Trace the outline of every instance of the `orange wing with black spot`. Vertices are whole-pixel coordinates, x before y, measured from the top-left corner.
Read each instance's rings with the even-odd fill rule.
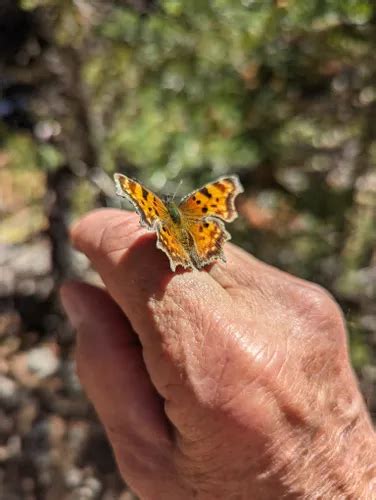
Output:
[[[115,173],[114,176],[116,187],[116,194],[126,198],[132,203],[141,219],[141,224],[151,229],[154,228],[156,221],[165,219],[169,217],[167,209],[163,201],[151,191],[147,189],[140,183],[122,174]]]
[[[198,219],[212,216],[217,217],[227,222],[233,221],[238,215],[234,203],[236,196],[244,191],[237,176],[231,176],[220,178],[214,182],[206,184],[206,185],[184,197],[180,203],[179,208],[186,219]]]
[[[141,219],[141,223],[147,227],[157,232],[157,247],[165,252],[169,259],[172,272],[180,265],[185,268],[201,268],[217,259],[225,260],[223,252],[223,244],[231,238],[222,221],[233,221],[237,215],[234,202],[236,197],[243,189],[237,176],[222,177],[213,182],[208,184],[186,196],[180,203],[178,208],[170,202],[168,206],[157,196],[140,183],[121,174],[114,174],[116,186],[116,191],[119,196],[128,198],[135,207]]]
[[[190,253],[195,266],[199,269],[218,259],[225,261],[223,250],[223,244],[231,238],[230,234],[225,229],[224,225],[220,220],[208,218],[188,225],[187,229],[192,237],[195,250]]]
[[[189,248],[187,244],[188,242],[181,228],[179,228],[169,221],[159,222],[157,226],[157,248],[158,248],[165,252],[169,259],[171,270],[174,272],[177,266],[180,265],[184,268],[192,268],[193,264],[191,260]]]

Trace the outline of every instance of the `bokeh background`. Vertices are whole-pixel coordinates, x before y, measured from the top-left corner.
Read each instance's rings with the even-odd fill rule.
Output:
[[[96,281],[85,259],[71,251],[67,228],[74,219],[96,206],[122,206],[114,196],[112,175],[116,170],[138,178],[159,192],[170,193],[181,180],[180,195],[219,175],[237,173],[247,190],[239,202],[240,218],[230,227],[235,241],[262,260],[328,288],[342,306],[348,327],[352,360],[372,415],[376,413],[376,167],[376,6],[372,0],[206,0],[89,0],[0,0],[0,497],[5,500],[30,499],[133,499],[118,476],[109,447],[93,411],[82,392],[74,371],[74,336],[60,308],[56,293],[62,280],[74,276]]]

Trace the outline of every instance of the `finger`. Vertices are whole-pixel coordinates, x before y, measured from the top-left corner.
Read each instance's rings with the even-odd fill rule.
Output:
[[[140,228],[138,217],[134,214],[116,210],[100,210],[87,215],[72,230],[73,243],[88,256],[104,281],[109,292],[127,315],[135,331],[139,334],[144,350],[144,358],[153,381],[160,392],[165,395],[164,386],[174,379],[178,379],[177,366],[188,365],[187,357],[197,358],[197,352],[203,344],[207,332],[217,329],[215,325],[221,323],[221,318],[227,317],[230,307],[228,294],[208,273],[195,271],[171,273],[166,255],[156,248],[154,235]]]
[[[76,357],[80,379],[106,428],[110,433],[125,437],[134,436],[157,447],[164,446],[169,443],[169,429],[160,398],[151,382],[143,362],[141,346],[129,323],[122,312],[105,291],[83,283],[71,282],[62,286],[61,293],[62,303],[73,325],[77,330],[77,348]]]
[[[164,491],[169,488],[173,491],[174,498],[183,498],[183,494],[176,483],[176,472],[173,466],[173,447],[170,438],[170,428],[164,413],[161,400],[150,381],[143,362],[141,349],[138,339],[120,309],[104,291],[82,283],[70,283],[64,285],[61,291],[62,302],[78,334],[77,357],[80,378],[92,401],[109,437],[121,473],[126,481],[141,498],[149,497],[154,491]]]
[[[139,218],[136,214],[119,210],[101,209],[90,213],[73,226],[71,233],[73,243],[76,248],[86,254],[92,261],[95,266],[108,277],[113,276],[113,272],[123,271],[127,267],[127,282],[134,278],[138,284],[148,285],[140,290],[143,294],[142,299],[148,297],[151,293],[156,294],[164,292],[172,278],[177,278],[178,282],[201,280],[212,285],[212,280],[205,272],[199,273],[192,271],[184,272],[180,267],[176,273],[171,272],[167,256],[161,251],[156,248],[156,237],[154,232],[148,231],[140,226]],[[136,264],[135,268],[129,264]]]

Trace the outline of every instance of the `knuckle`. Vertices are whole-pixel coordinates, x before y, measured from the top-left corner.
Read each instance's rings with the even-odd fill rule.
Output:
[[[304,318],[312,321],[317,324],[339,328],[343,327],[344,323],[342,312],[338,304],[330,293],[319,285],[312,285],[308,287],[299,286],[299,290],[296,290],[294,297],[295,306],[298,310],[299,314]]]

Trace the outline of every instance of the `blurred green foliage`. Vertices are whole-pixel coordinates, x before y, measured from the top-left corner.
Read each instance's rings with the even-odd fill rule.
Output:
[[[28,77],[34,87],[28,106],[34,126],[22,132],[6,125],[2,128],[2,149],[10,154],[10,168],[40,168],[50,171],[67,165],[78,178],[90,179],[92,168],[99,167],[109,174],[119,169],[146,182],[152,189],[172,191],[181,178],[185,191],[219,175],[238,172],[248,192],[242,210],[243,219],[234,224],[234,239],[262,259],[329,288],[346,308],[352,308],[352,338],[362,339],[371,329],[361,320],[364,316],[376,318],[375,308],[376,161],[376,6],[372,0],[316,0],[309,2],[294,0],[219,0],[203,1],[162,0],[158,2],[22,0],[20,6],[37,19],[36,27],[16,66],[20,74],[23,59],[32,67]],[[71,206],[79,214],[99,201],[83,183],[75,188]],[[356,359],[362,364],[366,358],[356,341]]]

